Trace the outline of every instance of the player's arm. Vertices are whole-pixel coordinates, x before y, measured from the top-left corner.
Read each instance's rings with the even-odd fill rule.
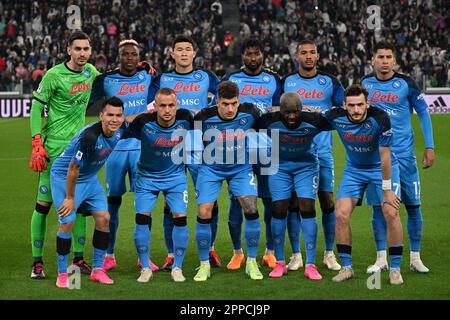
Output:
[[[43,78],[36,92],[33,92],[33,100],[30,115],[30,125],[32,140],[32,152],[29,163],[29,168],[35,171],[40,172],[47,169],[46,158],[48,161],[49,156],[44,147],[41,135],[42,117],[42,113],[45,107],[51,100],[51,98],[55,91],[53,81],[53,77],[51,73],[47,73]]]
[[[157,92],[160,88],[160,80],[161,76],[160,75],[155,78],[153,78],[149,87],[148,93],[147,96],[147,104],[149,104],[154,101]]]
[[[212,106],[216,104],[217,89],[220,82],[219,78],[217,76],[214,72],[210,71],[207,71],[207,73],[209,77],[209,85],[208,92],[210,92],[213,96],[210,103],[209,102],[209,106]]]
[[[343,105],[345,94],[345,90],[340,82],[337,78],[333,77],[332,79],[333,85],[333,89],[332,98],[331,96],[332,107],[342,107]]]
[[[91,108],[94,105],[100,103],[105,99],[104,84],[105,75],[100,75],[94,80],[91,93],[88,104],[87,109]]]
[[[382,200],[383,205],[390,205],[394,207],[394,208],[398,210],[400,206],[400,200],[392,190],[391,173],[391,150],[390,146],[384,147],[380,146],[379,149],[381,161],[382,179],[383,201]]]
[[[376,119],[378,123],[378,130],[379,150],[381,162],[382,178],[382,182],[383,198],[382,205],[390,205],[398,210],[400,206],[400,200],[392,190],[391,173],[391,156],[392,134],[392,130],[390,122],[390,118],[386,112],[379,110]]]
[[[425,148],[422,161],[423,168],[428,168],[432,166],[434,162],[435,157],[434,146],[433,131],[431,119],[430,115],[428,111],[428,107],[416,83],[410,83],[408,99],[410,103],[417,112],[425,142]]]
[[[75,194],[75,189],[79,174],[80,166],[72,160],[69,165],[66,182],[66,196],[61,206],[58,210],[58,214],[62,217],[66,217],[67,216],[76,209],[74,200]]]
[[[275,111],[279,111],[280,101],[282,90],[282,82],[278,75],[276,73],[274,76],[276,84],[276,89],[273,96],[272,97],[272,107],[267,109],[271,112]]]

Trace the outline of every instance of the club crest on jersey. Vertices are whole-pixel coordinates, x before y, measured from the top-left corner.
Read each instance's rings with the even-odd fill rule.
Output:
[[[392,83],[393,88],[397,89],[401,87],[401,82],[397,80]]]
[[[139,79],[142,80],[144,79],[144,76],[141,72],[138,76]]]
[[[49,193],[48,192],[48,190],[47,186],[45,186],[43,185],[39,187],[40,193],[45,194]]]
[[[262,80],[267,83],[270,82],[270,77],[268,76],[263,76]]]
[[[327,81],[324,77],[319,77],[318,79],[318,83],[323,86],[324,85],[328,82]]]
[[[84,76],[87,78],[89,78],[91,76],[91,72],[87,70],[84,72]]]
[[[245,118],[243,118],[239,121],[240,125],[244,125],[249,121]]]
[[[370,129],[371,128],[371,124],[367,122],[366,121],[363,125],[365,129]]]
[[[199,81],[203,79],[203,77],[201,73],[199,72],[195,72],[193,75],[194,79],[199,80]]]
[[[310,130],[309,128],[305,128],[299,131],[303,134],[307,134],[311,131]]]

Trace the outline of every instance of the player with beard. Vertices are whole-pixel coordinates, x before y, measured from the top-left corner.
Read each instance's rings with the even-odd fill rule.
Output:
[[[241,51],[241,55],[244,66],[238,71],[230,74],[224,77],[223,82],[230,80],[238,85],[239,91],[239,98],[242,103],[252,103],[257,107],[264,111],[271,111],[273,106],[279,106],[281,87],[280,78],[276,73],[263,67],[264,54],[262,45],[258,40],[250,39],[243,44]],[[255,164],[253,169],[258,181],[258,196],[262,199],[264,206],[264,217],[266,236],[266,250],[263,259],[263,264],[273,268],[276,264],[276,259],[274,255],[274,247],[271,232],[272,201],[268,185],[268,175],[261,175],[261,164]],[[242,210],[238,202],[234,196],[230,193],[229,221],[228,225],[234,248],[234,254],[231,260],[227,266],[228,270],[234,270],[239,269],[244,262],[241,239],[243,215]]]

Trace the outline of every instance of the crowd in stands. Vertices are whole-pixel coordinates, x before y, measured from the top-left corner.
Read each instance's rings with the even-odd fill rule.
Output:
[[[399,71],[413,76],[422,87],[425,74],[427,81],[426,86],[449,86],[450,78],[449,69],[450,9],[447,0],[380,0],[376,1],[352,0],[236,0],[235,6],[239,8],[240,32],[235,36],[225,27],[227,18],[223,14],[223,1],[215,0],[78,0],[68,1],[48,0],[44,1],[22,0],[18,1],[0,1],[0,91],[13,91],[17,83],[22,79],[25,93],[30,93],[36,87],[46,70],[66,59],[66,40],[72,31],[67,24],[75,12],[67,12],[67,8],[72,4],[80,7],[82,30],[89,34],[92,41],[93,53],[90,61],[102,72],[117,67],[118,43],[124,39],[132,38],[138,41],[143,49],[142,58],[152,63],[160,73],[175,68],[169,53],[172,40],[177,33],[192,36],[199,48],[195,62],[197,66],[212,70],[220,76],[241,66],[240,49],[244,40],[253,37],[259,38],[264,44],[265,65],[283,76],[295,71],[296,65],[294,54],[298,42],[304,39],[316,40],[321,57],[320,68],[338,77],[345,87],[372,70],[370,61],[373,44],[383,37],[395,43],[398,49],[397,63]],[[366,8],[372,4],[380,5],[381,12],[380,29],[372,29],[367,22],[369,15]]]

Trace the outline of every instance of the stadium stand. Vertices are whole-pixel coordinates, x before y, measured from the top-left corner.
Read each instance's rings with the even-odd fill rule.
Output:
[[[0,91],[14,91],[19,82],[23,82],[23,93],[29,93],[36,87],[46,70],[65,59],[65,42],[71,31],[66,26],[68,5],[75,4],[81,8],[83,30],[91,36],[93,49],[91,62],[102,72],[115,67],[117,63],[118,43],[125,38],[135,38],[144,49],[143,59],[150,61],[159,71],[164,72],[174,67],[169,52],[171,41],[176,34],[180,33],[192,36],[200,47],[194,64],[215,71],[220,77],[227,71],[240,67],[240,47],[244,40],[250,37],[258,37],[263,41],[266,55],[265,65],[283,75],[295,71],[296,63],[293,56],[298,42],[304,39],[316,40],[322,58],[320,68],[338,77],[345,87],[372,70],[370,63],[371,49],[375,41],[382,37],[394,42],[398,48],[399,70],[414,77],[421,87],[444,87],[450,85],[449,41],[450,19],[450,9],[446,0],[428,1],[398,0],[394,1],[338,0],[308,0],[304,1],[256,0],[223,1],[215,0],[149,0],[145,1],[131,0],[102,1],[98,0],[58,1],[54,0],[40,1],[24,0],[19,1],[0,1]],[[367,28],[367,5],[380,4],[382,15],[382,28],[379,33]],[[240,30],[237,35],[227,30],[229,19],[235,19],[240,16]],[[232,17],[223,15],[222,4],[235,6],[239,14]]]

